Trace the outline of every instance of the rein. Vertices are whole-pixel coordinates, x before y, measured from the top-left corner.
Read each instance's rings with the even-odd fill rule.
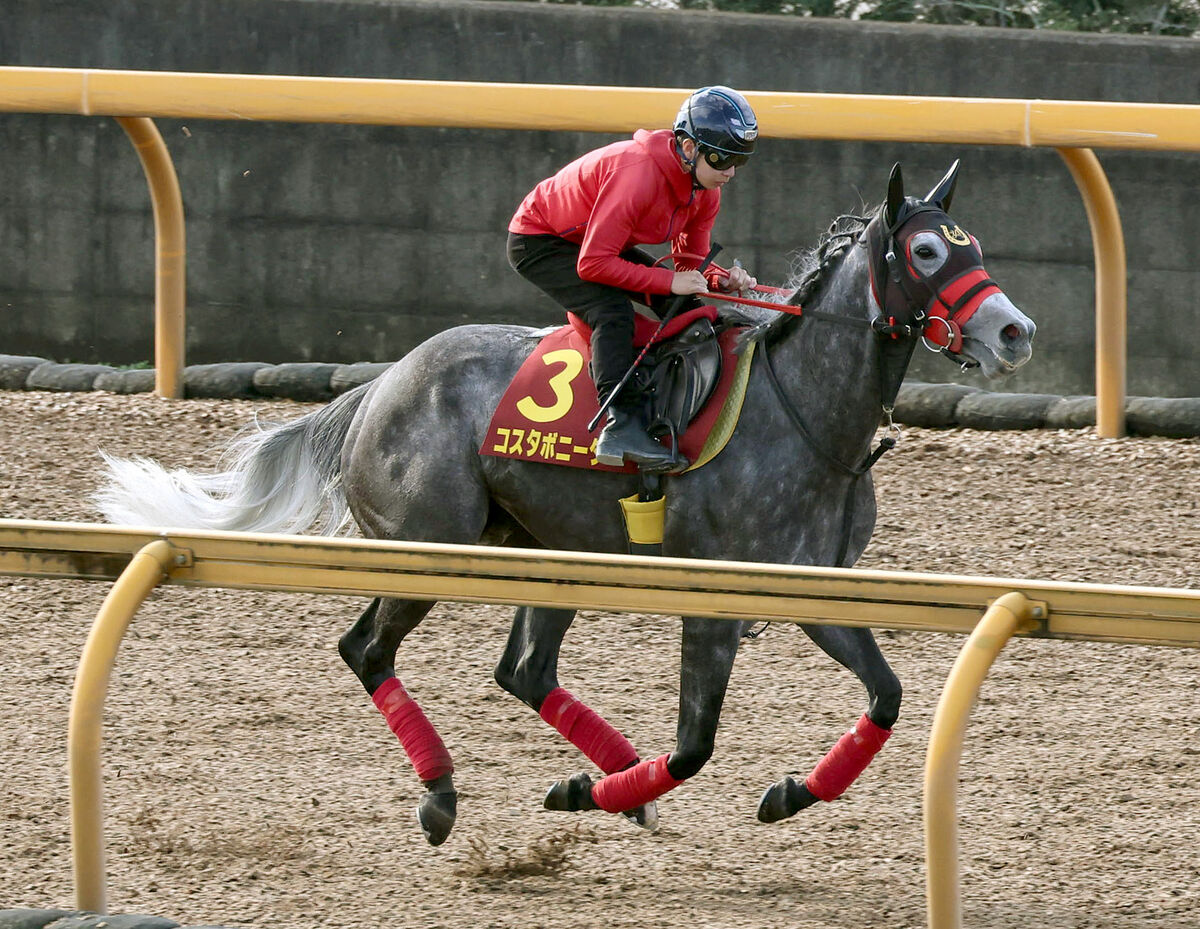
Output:
[[[828,465],[850,478],[845,497],[839,546],[834,566],[844,567],[850,543],[856,509],[856,493],[859,480],[868,473],[883,455],[896,446],[900,432],[893,420],[895,399],[918,337],[923,334],[928,318],[920,310],[910,323],[897,323],[895,316],[887,315],[887,306],[880,304],[880,315],[871,318],[849,317],[759,301],[748,301],[744,298],[733,298],[732,302],[745,302],[794,314],[803,320],[808,318],[866,327],[881,340],[879,369],[882,412],[886,420],[886,431],[875,448],[869,451],[858,466],[849,465],[818,443],[797,408],[786,394],[775,370],[768,345],[764,345],[762,355],[769,382],[788,418],[814,453]],[[894,258],[894,227],[884,231],[886,252],[890,258]],[[903,295],[910,308],[916,304],[905,289]],[[858,240],[865,247],[869,245],[862,237]]]
[[[848,551],[855,512],[855,493],[859,479],[868,472],[885,453],[896,446],[900,433],[892,418],[893,408],[885,405],[883,409],[887,420],[887,431],[873,451],[869,452],[860,465],[855,467],[846,464],[818,443],[804,422],[801,415],[784,391],[775,371],[768,347],[764,345],[761,353],[769,381],[785,413],[812,450],[824,461],[851,478],[847,491],[844,505],[841,536],[835,566],[843,567]]]
[[[940,287],[933,274],[924,274],[898,255],[897,231],[920,213],[942,213],[941,204],[920,203],[899,209],[891,222],[869,223],[858,235],[858,244],[871,252],[868,262],[871,291],[877,312],[868,319],[846,317],[735,297],[730,302],[744,302],[806,317],[868,327],[880,340],[879,368],[881,405],[887,428],[877,446],[856,466],[847,464],[817,442],[797,408],[787,396],[773,366],[768,344],[762,354],[768,379],[786,415],[814,453],[827,464],[850,478],[844,504],[841,536],[835,565],[844,567],[853,528],[857,483],[887,451],[896,446],[899,432],[893,420],[895,401],[918,339],[933,338],[926,335],[935,318],[946,327],[944,350],[953,353],[961,348],[962,328],[989,291],[999,289],[979,264],[969,267]],[[910,283],[915,282],[925,293],[915,293]],[[945,309],[945,317],[935,310]]]
[[[855,492],[860,478],[869,471],[884,454],[896,446],[900,433],[892,418],[895,399],[917,336],[924,330],[909,326],[896,326],[892,317],[887,324],[878,317],[870,319],[844,316],[817,310],[806,310],[797,304],[775,302],[709,291],[695,296],[699,298],[769,309],[799,317],[801,321],[808,318],[845,325],[864,326],[883,338],[910,340],[893,385],[885,384],[887,362],[881,358],[880,372],[881,378],[882,411],[886,417],[887,431],[878,444],[857,467],[846,464],[819,444],[805,423],[799,411],[785,393],[774,368],[767,345],[763,346],[762,356],[770,383],[786,415],[812,450],[829,465],[851,478],[844,505],[841,537],[835,565],[842,566],[847,556],[855,513]],[[752,292],[779,294],[789,301],[798,291],[758,284]],[[716,271],[729,275],[726,269],[714,266]],[[889,241],[894,235],[894,230],[888,229]]]
[[[847,464],[819,443],[784,390],[773,365],[768,344],[764,344],[762,356],[769,382],[788,418],[810,448],[824,463],[850,478],[843,508],[842,530],[835,565],[845,567],[854,521],[858,482],[898,440],[900,432],[893,420],[895,401],[918,339],[929,340],[951,353],[961,350],[963,326],[989,291],[999,289],[979,264],[969,268],[939,288],[932,274],[923,273],[899,250],[896,233],[919,213],[942,213],[940,203],[908,201],[898,208],[891,222],[868,223],[857,235],[858,244],[872,252],[868,260],[870,287],[876,311],[868,319],[804,309],[799,305],[710,292],[696,295],[701,298],[773,310],[799,317],[802,324],[805,318],[866,327],[879,338],[879,369],[881,409],[886,421],[886,433],[857,466]],[[780,294],[789,301],[797,292],[761,285],[754,288],[756,292]],[[940,339],[929,332],[936,319],[946,328]],[[730,273],[718,266],[716,272]]]
[[[695,295],[700,299],[708,299],[769,309],[799,317],[806,317],[848,325],[874,325],[873,321],[818,311],[803,309],[799,304],[781,303],[718,293],[710,291]],[[761,285],[753,289],[757,292],[774,292],[791,296],[796,292],[781,288],[768,288]]]

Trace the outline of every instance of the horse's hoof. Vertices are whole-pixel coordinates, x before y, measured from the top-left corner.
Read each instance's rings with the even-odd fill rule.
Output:
[[[443,843],[450,834],[456,818],[456,805],[457,795],[455,791],[443,792],[430,792],[423,795],[417,806],[417,817],[422,830],[430,845],[437,846]]]
[[[758,807],[757,817],[760,822],[769,823],[780,821],[817,802],[818,798],[809,791],[803,781],[799,782],[788,776],[770,786],[763,794]]]
[[[652,832],[657,831],[659,820],[656,801],[652,801],[634,810],[626,811],[621,814],[629,821],[639,827]]]
[[[591,793],[593,782],[588,774],[580,773],[568,779],[555,782],[546,794],[543,805],[546,810],[577,812],[597,808]]]

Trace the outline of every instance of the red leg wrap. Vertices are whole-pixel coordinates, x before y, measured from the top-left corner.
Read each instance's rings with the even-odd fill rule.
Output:
[[[558,687],[547,696],[539,711],[541,717],[565,738],[577,747],[606,774],[618,772],[638,762],[638,754],[626,737],[605,720],[563,688]]]
[[[844,793],[865,768],[891,735],[891,730],[885,730],[875,724],[864,714],[858,721],[853,729],[844,735],[806,778],[805,785],[812,794],[821,800],[832,801]]]
[[[381,684],[372,695],[372,700],[385,718],[389,727],[399,739],[417,774],[422,781],[431,781],[454,770],[451,757],[442,740],[421,709],[406,692],[399,680],[393,677]]]
[[[592,787],[592,797],[598,807],[608,812],[617,813],[635,809],[648,803],[683,783],[671,776],[667,768],[668,754],[658,758],[642,762],[631,768],[603,778]]]

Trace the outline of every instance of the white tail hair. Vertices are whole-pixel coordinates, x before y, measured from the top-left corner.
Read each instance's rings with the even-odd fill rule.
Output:
[[[201,473],[180,469],[170,470],[144,456],[124,459],[100,452],[107,466],[106,478],[93,500],[108,521],[117,524],[161,527],[293,534],[313,529],[324,535],[344,534],[354,526],[341,484],[340,452],[354,415],[369,384],[342,395],[327,407],[288,423],[264,426],[256,422],[245,428],[223,452],[216,473]]]

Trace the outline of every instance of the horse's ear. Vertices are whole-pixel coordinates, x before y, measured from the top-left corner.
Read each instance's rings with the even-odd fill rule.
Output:
[[[925,202],[935,205],[945,213],[949,210],[956,183],[960,162],[957,158],[944,177],[930,192],[925,198]]]
[[[889,227],[895,226],[897,218],[904,201],[904,187],[901,166],[898,162],[893,165],[889,180],[887,196],[885,218]]]

